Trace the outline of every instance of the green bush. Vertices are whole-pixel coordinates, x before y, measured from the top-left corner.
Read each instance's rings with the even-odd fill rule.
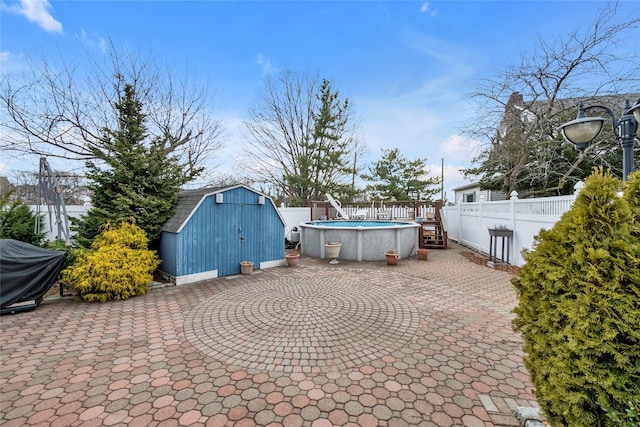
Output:
[[[624,190],[624,197],[627,201],[631,210],[632,218],[635,230],[631,230],[637,237],[640,232],[640,171],[637,171],[630,175],[625,183]]]
[[[519,304],[515,311],[514,328],[522,333],[524,339],[525,363],[534,385],[537,400],[553,426],[590,426],[629,425],[616,423],[615,418],[632,420],[634,407],[629,406],[640,394],[640,235],[637,193],[640,172],[633,173],[626,185],[624,198],[617,196],[622,184],[609,173],[597,169],[587,181],[572,207],[551,230],[542,230],[537,237],[535,250],[525,254],[526,263],[520,271],[520,275],[512,281],[518,293]]]
[[[611,409],[607,410],[607,417],[611,425],[630,427],[640,427],[640,396],[633,402],[629,402],[623,413],[618,410]]]
[[[40,246],[44,239],[44,233],[35,233],[36,220],[40,222],[40,229],[42,229],[42,218],[32,213],[28,206],[20,199],[10,202],[10,198],[13,192],[11,191],[4,195],[0,200],[0,238],[17,240],[28,243],[33,245]]]
[[[68,284],[75,288],[82,299],[91,302],[104,302],[110,300],[121,300],[146,293],[153,278],[153,273],[160,262],[156,256],[155,252],[147,249],[148,240],[143,230],[138,227],[132,222],[124,222],[114,228],[107,224],[101,234],[95,239],[91,250],[81,250],[76,255],[75,262],[62,272],[63,282]]]
[[[65,261],[63,265],[63,269],[68,267],[74,263],[76,259],[77,255],[81,250],[75,247],[68,245],[64,240],[57,239],[45,243],[44,247],[48,249],[66,252],[67,256],[65,257]]]

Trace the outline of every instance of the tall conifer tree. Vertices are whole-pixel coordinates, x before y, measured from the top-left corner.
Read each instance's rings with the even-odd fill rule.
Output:
[[[620,197],[621,181],[599,169],[587,180],[572,208],[549,230],[542,230],[536,240],[536,248],[525,256],[526,263],[513,283],[518,291],[519,299],[514,325],[524,336],[525,364],[531,375],[538,401],[552,425],[581,426],[638,425],[631,423],[632,412],[640,408],[640,231],[638,221],[638,193],[640,172],[631,175],[625,189],[624,197]]]
[[[175,158],[168,156],[163,148],[163,140],[155,138],[150,140],[145,123],[146,118],[142,111],[142,105],[132,85],[125,85],[122,96],[115,105],[119,115],[117,129],[104,129],[103,143],[107,150],[95,150],[94,154],[100,161],[87,161],[89,188],[93,191],[92,208],[76,227],[78,241],[82,246],[89,247],[93,239],[99,234],[101,226],[107,222],[116,223],[126,218],[135,217],[136,224],[144,230],[152,244],[159,238],[162,224],[173,215],[180,187],[189,179],[180,166]]]
[[[361,175],[364,180],[373,183],[366,186],[366,190],[373,199],[382,200],[392,199],[399,200],[410,200],[410,193],[420,194],[420,199],[428,200],[439,191],[434,186],[440,183],[440,178],[428,177],[429,171],[425,167],[427,158],[418,158],[414,160],[409,160],[401,154],[398,148],[392,149],[382,149],[382,158],[370,166],[367,174]]]

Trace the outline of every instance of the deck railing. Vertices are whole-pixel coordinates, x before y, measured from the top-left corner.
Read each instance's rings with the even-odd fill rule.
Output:
[[[356,216],[365,218],[362,219],[413,219],[421,217],[425,217],[430,213],[435,213],[435,208],[431,202],[417,202],[411,201],[403,202],[381,202],[359,203],[347,203],[342,205],[342,208],[350,218]]]

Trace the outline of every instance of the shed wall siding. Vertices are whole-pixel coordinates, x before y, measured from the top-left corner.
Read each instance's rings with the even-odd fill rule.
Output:
[[[216,230],[214,225],[215,219],[213,206],[215,202],[215,197],[208,197],[194,213],[184,228],[178,233],[180,244],[179,250],[176,254],[178,261],[179,276],[193,274],[216,269],[216,250],[218,250],[219,242],[221,236],[217,235]]]
[[[258,204],[260,195],[244,188],[236,188],[224,192],[224,201],[220,204],[215,203],[215,195],[207,197],[200,205],[178,235],[175,255],[177,276],[189,275],[208,271],[217,270],[220,277],[240,273],[240,260],[252,260],[256,269],[261,262],[284,259],[284,224],[273,204],[267,200],[263,206]]]
[[[173,276],[177,276],[178,271],[177,268],[177,262],[176,255],[178,251],[176,247],[178,236],[174,233],[163,232],[161,236],[159,254],[162,260],[162,263],[159,268],[163,271]]]

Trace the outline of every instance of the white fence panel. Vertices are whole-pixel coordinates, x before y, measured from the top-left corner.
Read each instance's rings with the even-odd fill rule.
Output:
[[[481,205],[478,203],[461,204],[460,211],[459,238],[460,238],[459,242],[464,245],[479,250],[481,249],[480,242],[482,241],[481,236],[482,219],[481,214]]]
[[[510,263],[519,266],[525,265],[522,253],[523,249],[533,250],[535,236],[543,229],[550,229],[573,204],[576,195],[518,200],[516,192],[509,201],[462,203],[454,206],[445,206],[443,210],[448,237],[466,246],[484,253],[489,253],[490,236],[488,230],[492,228],[507,228],[513,230],[513,236],[509,250],[510,254]],[[582,187],[577,185],[576,192]]]
[[[297,226],[302,222],[306,222],[311,220],[311,209],[308,207],[280,207],[278,209],[285,222],[285,238],[290,239],[290,234],[292,229]]]
[[[43,218],[43,230],[45,233],[45,240],[50,241],[55,241],[57,237],[57,225],[55,215],[55,210],[52,208],[50,216],[47,205],[42,205],[40,208],[40,213]],[[87,213],[91,207],[86,205],[70,205],[66,206],[66,210],[68,218],[79,218]],[[35,214],[38,209],[38,205],[28,205],[29,209]],[[70,230],[71,235],[76,234]],[[69,227],[72,225],[69,219]]]
[[[575,199],[575,195],[565,196],[520,200],[515,197],[507,201],[460,203],[454,206],[444,206],[442,212],[448,237],[464,245],[480,252],[489,253],[489,228],[506,227],[514,231],[510,249],[510,263],[521,267],[524,263],[521,249],[533,249],[534,237],[542,229],[550,229],[564,213],[570,209]],[[390,212],[392,218],[412,218],[414,208],[409,206],[385,205],[377,205],[345,206],[345,211],[351,215],[359,209],[370,209],[369,218],[375,218],[379,209]],[[285,237],[289,238],[291,230],[302,222],[311,221],[311,211],[309,207],[299,208],[286,207],[279,210],[285,222]],[[48,241],[56,238],[55,218],[49,218],[47,207],[42,205],[41,211],[44,215],[44,227]],[[89,210],[90,206],[72,206],[66,206],[68,217],[79,218]],[[425,217],[434,211],[433,206],[421,205],[420,216]],[[36,212],[36,206],[29,206],[32,211]],[[53,231],[49,223],[53,224]]]

